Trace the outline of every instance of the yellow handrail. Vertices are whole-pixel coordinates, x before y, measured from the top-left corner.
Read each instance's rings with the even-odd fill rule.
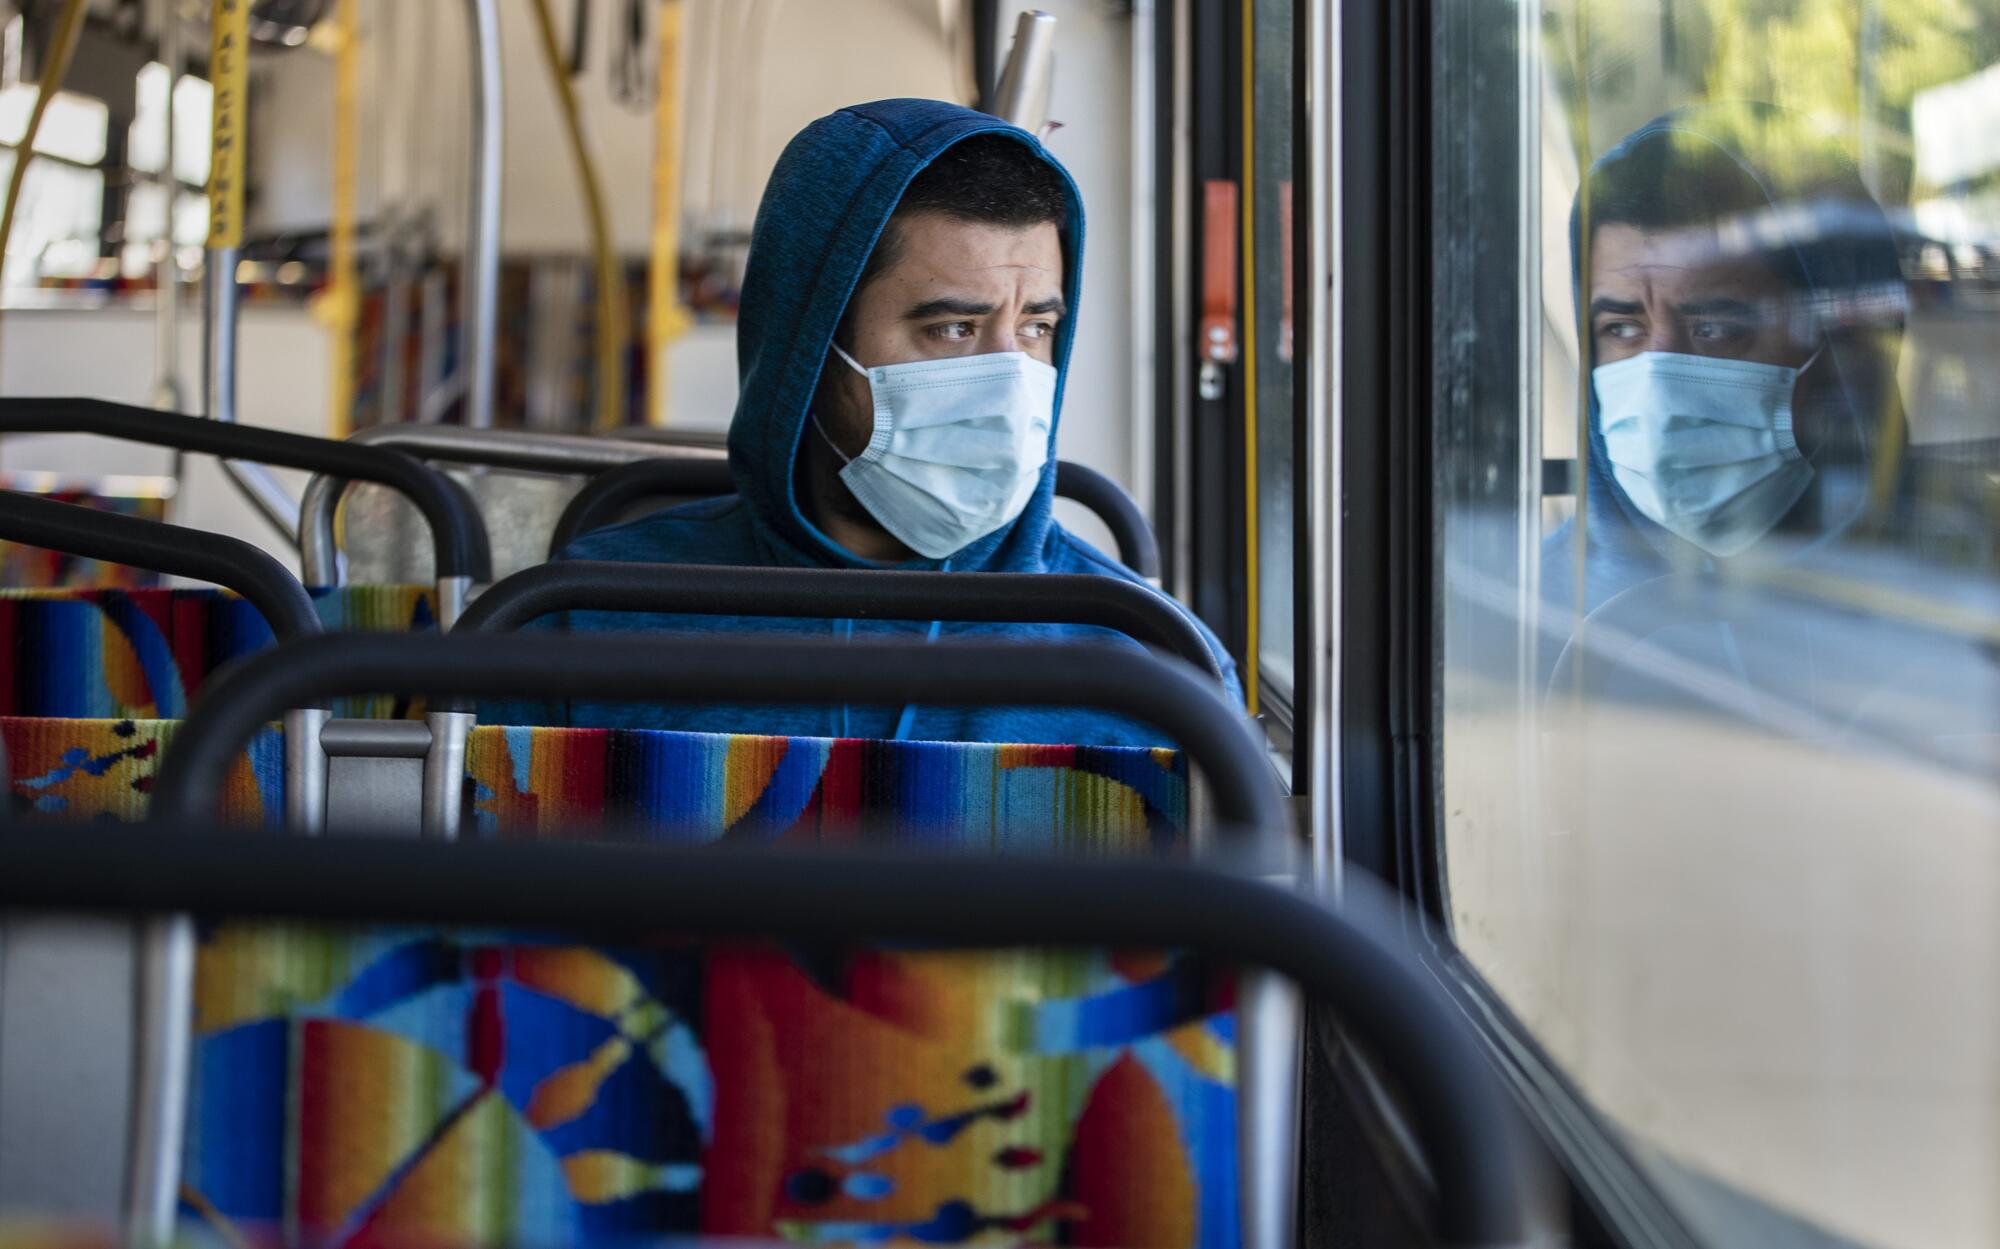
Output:
[[[313,310],[330,334],[329,432],[332,437],[343,438],[351,432],[356,351],[354,342],[359,315],[360,297],[356,250],[356,174],[358,154],[359,42],[358,0],[339,0],[335,29],[332,167],[332,206],[329,236],[329,279]]]
[[[653,183],[653,217],[648,279],[649,285],[646,330],[646,421],[654,427],[664,427],[669,421],[668,375],[665,354],[667,346],[685,330],[690,319],[679,300],[679,216],[681,209],[681,110],[683,82],[681,40],[684,5],[681,0],[666,0],[660,8]]]
[[[575,161],[586,210],[595,265],[597,293],[597,381],[596,426],[601,429],[615,428],[625,423],[623,354],[629,339],[628,312],[624,278],[614,252],[605,205],[595,166],[586,148],[577,103],[547,0],[532,0],[538,38],[559,100],[565,133]]]

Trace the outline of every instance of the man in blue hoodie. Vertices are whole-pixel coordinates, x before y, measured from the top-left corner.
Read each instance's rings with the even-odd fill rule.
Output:
[[[738,326],[739,398],[728,441],[737,494],[679,507],[584,536],[563,552],[565,558],[759,566],[1094,574],[1140,581],[1136,574],[1067,533],[1052,517],[1057,424],[1080,287],[1084,210],[1074,182],[1032,135],[985,114],[933,100],[889,100],[844,109],[812,123],[787,146],[769,180],[753,231]],[[509,714],[511,722],[939,740],[1118,745],[1167,745],[1159,732],[1119,717],[1085,710],[1028,708],[629,706],[592,704]],[[1089,627],[572,613],[568,628],[819,635],[836,644],[856,635],[1135,643]],[[1212,635],[1208,639],[1238,698],[1233,665]]]

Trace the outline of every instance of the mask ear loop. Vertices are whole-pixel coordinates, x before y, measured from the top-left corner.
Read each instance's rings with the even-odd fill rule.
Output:
[[[816,411],[809,411],[809,418],[815,430],[826,444],[840,459],[844,467],[853,462],[853,457],[848,455],[835,443],[819,421]],[[834,341],[829,340],[829,347],[845,364],[867,381],[869,372]]]
[[[848,366],[865,380],[869,377],[868,370],[859,364],[855,359],[839,346],[837,342],[829,340],[829,346]]]
[[[839,458],[844,466],[852,463],[852,458],[842,451],[825,430],[819,420],[816,411],[809,411],[809,419],[814,429],[832,452]]]

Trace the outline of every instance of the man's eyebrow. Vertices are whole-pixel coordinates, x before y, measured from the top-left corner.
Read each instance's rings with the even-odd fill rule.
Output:
[[[913,306],[904,313],[904,318],[910,320],[920,320],[942,315],[967,316],[981,316],[990,315],[997,310],[997,305],[959,297],[947,296],[926,301]]]
[[[1676,311],[1684,316],[1730,315],[1750,319],[1761,318],[1765,312],[1765,307],[1759,303],[1728,297],[1715,297],[1676,305]]]
[[[1066,303],[1060,295],[1026,304],[1021,311],[1026,315],[1053,315],[1061,318],[1066,312]]]
[[[1643,312],[1643,305],[1635,301],[1619,300],[1606,297],[1597,297],[1590,303],[1590,314],[1594,317],[1601,314],[1633,315]]]

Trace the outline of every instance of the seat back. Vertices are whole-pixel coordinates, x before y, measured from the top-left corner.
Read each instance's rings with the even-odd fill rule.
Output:
[[[1020,950],[973,955],[862,947],[839,951],[666,942],[627,947],[563,944],[529,933],[243,924],[211,929],[198,952],[194,1101],[183,1174],[184,1214],[297,1227],[315,1241],[364,1229],[400,1238],[478,1240],[503,1227],[512,1242],[586,1245],[688,1232],[816,1242],[1077,1243],[1227,1249],[1236,1236],[1235,1121],[1228,974],[1200,961],[1160,955]]]
[[[213,589],[98,589],[0,590],[0,715],[120,719],[182,718],[206,677],[225,663],[273,644],[272,629],[258,611],[236,595]],[[342,586],[312,591],[316,611],[327,631],[421,631],[436,627],[435,594],[429,586]],[[365,696],[344,699],[335,706],[338,715],[362,718],[399,718],[422,714],[411,699]]]
[[[1005,851],[1143,852],[1175,845],[1188,827],[1188,773],[1182,754],[1164,749],[928,742],[706,734],[684,732],[483,726],[471,733],[464,804],[471,835],[508,838],[632,833],[665,841],[701,842],[737,839],[784,841],[846,840],[863,835],[907,843]]]
[[[162,750],[169,746],[182,721],[159,719],[78,719],[0,716],[0,743],[4,743],[10,789],[9,812],[16,817],[67,822],[136,821],[145,818],[150,801],[153,779]],[[274,726],[260,730],[232,767],[224,789],[224,816],[231,824],[280,826],[285,809],[283,734]]]

